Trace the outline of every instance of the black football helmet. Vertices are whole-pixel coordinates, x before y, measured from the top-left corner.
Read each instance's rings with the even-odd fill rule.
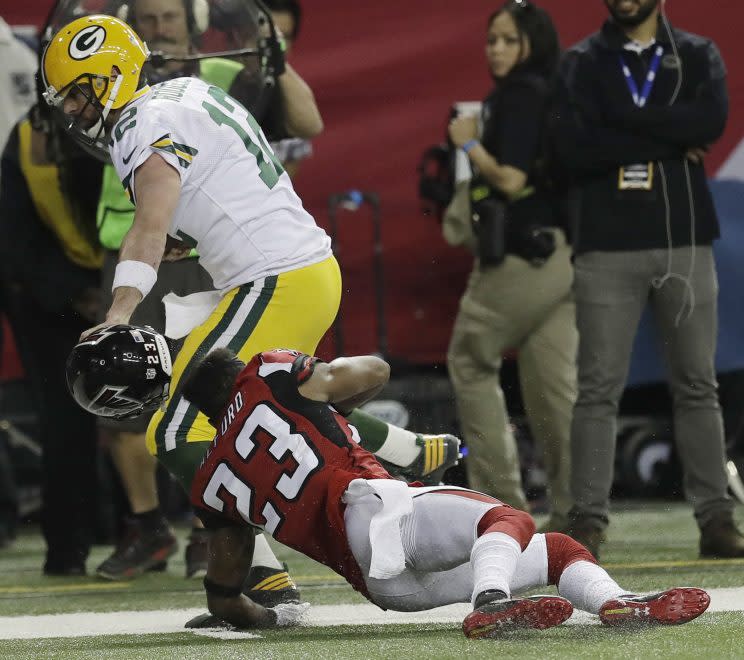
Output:
[[[151,328],[128,325],[116,325],[101,329],[77,344],[69,355],[66,366],[66,378],[69,391],[80,406],[96,415],[118,419],[129,419],[155,410],[167,399],[172,369],[170,353],[165,338]]]

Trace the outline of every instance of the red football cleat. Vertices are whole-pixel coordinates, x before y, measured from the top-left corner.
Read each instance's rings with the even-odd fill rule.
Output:
[[[474,639],[498,637],[502,633],[522,628],[545,629],[561,624],[571,616],[573,608],[570,602],[562,597],[538,595],[524,598],[496,600],[480,605],[463,620],[463,631],[466,637]]]
[[[696,618],[706,610],[710,603],[710,597],[704,590],[697,588],[674,588],[663,592],[645,596],[635,596],[621,597],[607,601],[600,608],[599,616],[603,624],[613,626],[656,625],[676,625],[686,623]]]

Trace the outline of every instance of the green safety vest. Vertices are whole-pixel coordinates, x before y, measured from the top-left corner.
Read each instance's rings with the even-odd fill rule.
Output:
[[[121,247],[124,237],[133,223],[135,207],[129,200],[113,165],[106,165],[103,170],[103,175],[100,198],[97,210],[97,224],[100,242],[106,249],[117,250]],[[200,78],[208,83],[229,91],[237,75],[243,68],[241,64],[232,60],[221,58],[208,58],[200,62]],[[192,256],[197,254],[192,250]]]

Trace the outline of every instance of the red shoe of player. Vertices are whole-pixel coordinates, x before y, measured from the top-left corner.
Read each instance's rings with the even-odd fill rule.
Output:
[[[600,608],[599,616],[603,624],[613,626],[664,625],[676,625],[686,623],[696,618],[706,611],[710,603],[710,597],[704,590],[696,588],[675,588],[648,596],[635,596],[621,597],[607,601]]]
[[[499,637],[503,633],[522,628],[545,629],[561,624],[571,616],[573,608],[570,602],[561,597],[537,595],[525,598],[494,600],[480,604],[476,600],[476,608],[464,620],[462,625],[465,636],[472,639]]]

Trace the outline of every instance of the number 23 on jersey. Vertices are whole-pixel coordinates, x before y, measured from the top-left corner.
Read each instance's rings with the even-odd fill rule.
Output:
[[[288,502],[298,500],[309,477],[322,466],[321,460],[302,433],[293,433],[290,424],[269,404],[264,402],[257,405],[247,417],[235,441],[235,450],[243,461],[249,462],[258,451],[265,451],[279,465],[291,456],[297,466],[292,470],[284,470],[273,486],[272,493],[260,493],[259,498],[266,501],[258,516],[254,510],[254,500],[257,495],[255,487],[242,478],[224,461],[219,463],[205,489],[203,496],[204,503],[218,512],[224,512],[225,502],[221,495],[222,488],[235,498],[235,509],[248,524],[263,528],[274,536],[283,520],[278,507],[271,502],[277,493]],[[256,437],[260,431],[269,436],[268,444],[263,448]],[[239,392],[233,403],[237,412],[242,405],[242,398]]]

